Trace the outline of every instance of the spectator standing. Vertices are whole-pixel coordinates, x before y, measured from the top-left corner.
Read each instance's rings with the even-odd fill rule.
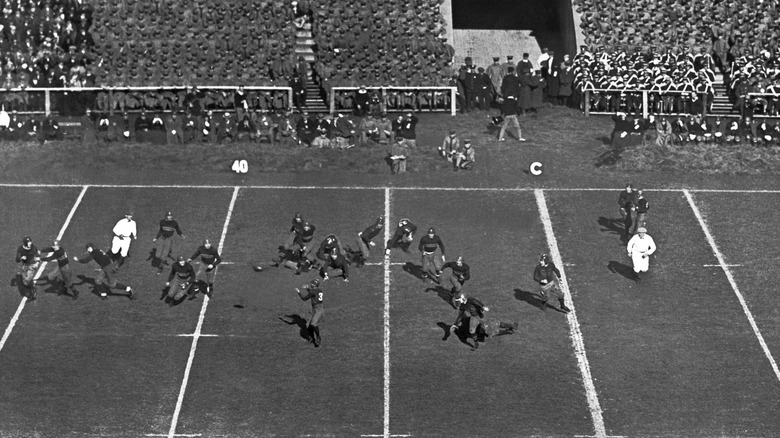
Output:
[[[527,141],[523,137],[517,114],[517,104],[513,95],[507,95],[502,103],[501,109],[503,120],[500,132],[499,133],[499,141],[505,141],[505,133],[510,128],[516,128],[518,141],[523,142]]]
[[[399,133],[404,138],[407,145],[411,148],[416,148],[416,127],[419,122],[418,117],[411,112],[407,112],[405,116],[401,121]]]
[[[493,63],[487,67],[486,72],[490,79],[495,94],[495,98],[501,97],[501,87],[503,79],[507,73],[503,66],[499,62],[499,57],[493,57]]]

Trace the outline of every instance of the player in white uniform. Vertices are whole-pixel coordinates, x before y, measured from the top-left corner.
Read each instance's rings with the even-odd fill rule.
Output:
[[[136,222],[132,220],[133,212],[129,211],[125,216],[125,218],[119,220],[113,228],[113,232],[114,236],[112,241],[111,254],[117,265],[117,268],[123,264],[126,257],[128,257],[131,240],[137,239],[137,233]]]
[[[634,281],[641,282],[640,272],[647,272],[649,267],[649,256],[653,254],[656,250],[656,246],[654,241],[651,236],[647,234],[647,230],[643,227],[639,227],[636,234],[629,241],[627,247],[628,256],[632,259],[634,272]]]

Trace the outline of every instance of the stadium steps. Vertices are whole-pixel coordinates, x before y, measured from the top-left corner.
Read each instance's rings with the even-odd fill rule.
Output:
[[[733,106],[732,102],[729,100],[727,87],[724,81],[722,74],[717,73],[713,84],[714,94],[710,112],[713,115],[728,116],[739,115],[739,112]]]
[[[302,29],[296,29],[295,59],[302,56],[309,65],[307,73],[306,84],[306,103],[305,108],[310,112],[328,112],[329,108],[323,97],[324,93],[313,77],[313,64],[316,60],[316,55],[314,49],[315,43],[311,28],[311,23],[307,22]]]

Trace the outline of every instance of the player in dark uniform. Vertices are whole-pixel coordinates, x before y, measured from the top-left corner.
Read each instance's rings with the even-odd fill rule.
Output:
[[[636,193],[633,189],[631,184],[629,182],[626,186],[625,190],[621,191],[618,199],[619,211],[621,218],[620,220],[624,229],[623,239],[627,239],[631,227],[633,210],[636,202]]]
[[[329,254],[327,260],[322,265],[320,269],[320,274],[323,278],[323,280],[327,280],[330,278],[329,273],[330,270],[335,269],[341,270],[345,282],[349,282],[349,278],[350,270],[349,271],[350,264],[343,252],[339,252],[337,248],[333,248]]]
[[[54,282],[59,277],[62,283],[63,292],[70,291],[73,299],[77,299],[79,292],[75,288],[72,281],[72,271],[69,262],[69,258],[65,250],[60,244],[60,240],[54,240],[51,247],[43,248],[42,253],[49,253],[49,255],[40,259],[47,262],[56,260],[57,266],[47,276],[49,282]]]
[[[196,274],[193,267],[183,256],[179,256],[176,263],[173,264],[167,281],[165,285],[167,289],[166,302],[172,305],[178,303],[187,293],[192,283],[196,279]]]
[[[444,276],[440,283],[445,287],[450,287],[451,302],[453,306],[457,308],[456,298],[458,297],[465,282],[470,279],[470,268],[465,262],[462,256],[458,256],[456,260],[445,263],[442,267],[441,272],[450,267],[450,274]]]
[[[212,297],[214,285],[214,281],[217,265],[222,261],[217,249],[213,247],[209,239],[204,239],[203,243],[187,261],[189,263],[199,258],[199,268],[196,275],[196,280],[203,281],[204,275],[205,277],[207,285],[205,294],[210,298]]]
[[[419,250],[422,254],[421,262],[423,271],[423,279],[428,278],[437,283],[440,281],[441,267],[445,261],[445,248],[443,242],[439,236],[435,234],[435,230],[432,226],[425,235],[421,238],[418,247]],[[438,247],[441,251],[441,256],[437,257],[435,253]]]
[[[303,226],[305,222],[301,214],[302,213],[297,212],[292,220],[292,225],[289,231],[289,235],[285,242],[284,247],[289,250],[293,245],[297,236],[300,235],[303,230]]]
[[[185,237],[181,230],[177,221],[173,219],[172,212],[167,211],[164,219],[160,220],[158,233],[152,242],[156,243],[155,250],[155,258],[152,265],[158,267],[158,275],[162,272],[167,262],[168,256],[172,257],[174,238],[174,233],[178,234],[183,240]]]
[[[319,321],[324,313],[323,302],[323,292],[320,287],[319,280],[315,279],[308,285],[302,286],[303,290],[302,292],[299,288],[294,289],[302,301],[310,300],[312,306],[311,317],[307,323],[309,342],[313,342],[315,347],[319,347],[321,340],[319,325]]]
[[[131,300],[134,299],[132,288],[121,283],[119,283],[115,277],[117,270],[116,266],[110,257],[103,250],[97,249],[93,243],[88,243],[85,245],[86,253],[82,256],[72,258],[76,261],[85,264],[94,259],[94,260],[100,267],[100,273],[95,280],[95,285],[100,291],[100,295],[103,300],[107,299],[108,293],[112,288],[123,289]],[[102,288],[104,285],[108,290]]]
[[[329,234],[322,242],[316,254],[316,267],[321,268],[324,263],[329,263],[331,259],[331,255],[334,250],[338,252],[339,255],[344,255],[345,253],[338,237],[333,234]]]
[[[277,257],[272,260],[272,265],[276,267],[281,266],[291,269],[296,270],[296,273],[300,275],[300,272],[308,272],[311,266],[311,262],[303,256],[303,250],[299,248],[285,249],[284,246],[280,246]]]
[[[20,280],[23,286],[28,289],[29,293],[28,298],[31,302],[37,298],[37,290],[34,279],[36,271],[40,264],[40,252],[33,243],[30,237],[23,237],[22,245],[17,248],[15,260],[18,265],[18,269],[17,276]]]
[[[414,238],[414,233],[417,229],[416,225],[412,223],[408,218],[404,218],[399,221],[398,226],[393,234],[387,243],[385,252],[387,256],[393,248],[400,248],[406,252],[408,252],[409,247]]]
[[[473,341],[472,351],[478,349],[479,342],[478,341],[477,329],[481,323],[485,313],[489,311],[488,307],[484,306],[482,302],[475,298],[471,297],[467,297],[463,294],[459,294],[454,301],[457,305],[459,311],[455,321],[450,328],[450,332],[455,332],[463,323],[467,318],[469,322],[469,338]]]
[[[314,246],[312,242],[316,228],[314,225],[307,221],[304,221],[299,231],[295,231],[295,237],[292,244],[289,248],[301,248],[304,257],[308,257]]]
[[[637,196],[635,206],[634,216],[631,229],[631,234],[636,234],[638,228],[642,227],[646,227],[647,213],[649,209],[649,203],[646,198],[644,198],[642,189],[637,189],[636,192]]]
[[[539,260],[539,264],[534,268],[533,279],[540,284],[539,294],[541,302],[540,308],[545,312],[552,296],[557,297],[560,305],[560,311],[567,313],[571,310],[565,305],[563,292],[560,288],[559,281],[561,274],[547,254],[541,254]]]
[[[358,247],[363,255],[363,259],[368,259],[370,255],[370,247],[375,246],[375,244],[372,240],[384,229],[384,218],[380,215],[374,223],[358,234]]]

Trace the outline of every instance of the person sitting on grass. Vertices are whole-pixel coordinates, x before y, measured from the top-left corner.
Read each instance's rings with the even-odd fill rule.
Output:
[[[475,161],[475,152],[472,146],[470,140],[465,140],[464,143],[463,149],[460,151],[453,157],[454,171],[461,169],[467,170],[471,170],[473,168]]]
[[[332,147],[331,141],[327,136],[327,132],[324,130],[320,130],[319,135],[315,137],[311,144],[311,148],[328,148]]]
[[[445,137],[442,144],[439,148],[439,152],[441,156],[448,159],[448,161],[451,161],[451,158],[455,152],[460,149],[460,141],[456,134],[455,129],[449,130],[449,135]]]
[[[394,143],[390,146],[389,157],[392,163],[392,174],[405,173],[406,171],[406,166],[408,157],[410,153],[410,148],[403,137],[399,135],[396,135]]]

